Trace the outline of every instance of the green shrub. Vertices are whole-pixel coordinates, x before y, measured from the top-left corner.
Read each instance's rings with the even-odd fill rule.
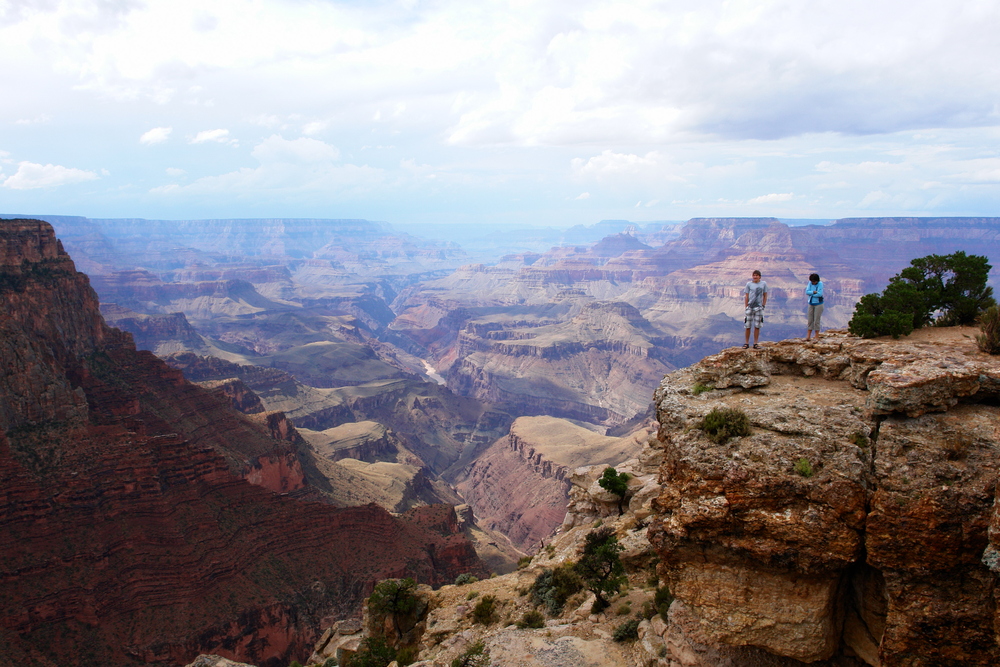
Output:
[[[715,408],[705,415],[699,426],[710,440],[718,444],[723,444],[733,437],[742,437],[751,435],[751,431],[749,419],[743,411],[737,408]]]
[[[401,667],[405,667],[416,661],[419,653],[418,647],[411,646],[400,649],[397,653],[395,659]]]
[[[485,595],[477,603],[473,610],[473,617],[476,622],[485,625],[491,624],[494,620],[496,598],[492,595]]]
[[[627,483],[630,478],[629,473],[618,473],[615,468],[610,466],[604,469],[602,476],[598,479],[598,483],[602,488],[618,497],[618,504],[619,516],[623,515],[623,505],[628,489]]]
[[[620,642],[634,640],[638,638],[638,627],[640,623],[640,619],[630,619],[619,625],[613,631],[612,636],[615,642]]]
[[[580,559],[576,565],[577,572],[587,588],[595,594],[594,612],[598,612],[607,607],[609,603],[605,596],[614,594],[628,580],[619,556],[624,549],[610,527],[604,527],[589,532],[582,547]]]
[[[572,563],[563,563],[553,569],[545,569],[536,579],[531,590],[533,603],[537,605],[544,605],[549,613],[554,615],[560,613],[567,599],[583,589],[583,582]]]
[[[990,267],[985,256],[967,255],[962,250],[949,255],[931,255],[911,261],[910,265],[892,278],[882,293],[865,295],[856,305],[854,314],[848,326],[850,333],[866,338],[887,335],[897,338],[929,324],[948,326],[973,323],[983,310],[995,304],[991,289],[986,283]]]
[[[863,432],[859,431],[855,431],[850,437],[851,442],[862,449],[867,449],[869,445],[869,441],[867,436]]]
[[[653,601],[648,600],[643,603],[642,608],[640,612],[640,616],[645,619],[650,619],[658,613],[657,609]]]
[[[417,610],[419,601],[416,594],[416,582],[411,578],[403,579],[386,579],[377,584],[368,600],[368,610],[377,618],[392,617],[393,625],[398,637],[402,638],[403,632],[400,620],[414,614]],[[412,619],[411,629],[416,624],[416,619]]]
[[[794,466],[795,472],[801,476],[806,478],[814,476],[814,469],[808,459],[802,457],[797,460]]]
[[[654,596],[654,603],[657,611],[663,619],[666,619],[670,605],[674,599],[674,597],[667,586],[663,586],[656,589]]]
[[[618,605],[615,611],[617,615],[622,616],[627,615],[631,613],[631,609],[630,602],[626,601]]]
[[[697,396],[708,391],[712,391],[714,387],[704,384],[700,382],[697,382],[692,386],[691,391],[692,395]]]
[[[475,598],[479,595],[479,591],[471,591],[466,594],[466,600],[471,600]]]
[[[364,639],[360,642],[358,650],[347,662],[347,667],[385,667],[395,659],[396,653],[383,637],[370,637]]]
[[[455,581],[455,585],[460,586],[464,585],[479,582],[478,578],[470,573],[462,573],[456,577]]]
[[[518,570],[527,567],[530,563],[533,557],[525,555],[518,559],[517,566]]]
[[[986,309],[979,317],[980,333],[975,338],[978,348],[983,352],[993,355],[1000,354],[1000,309],[995,305]]]
[[[520,621],[518,621],[517,625],[520,629],[533,628],[540,628],[544,627],[544,615],[537,610],[529,610],[524,613]]]
[[[461,656],[452,660],[451,667],[488,667],[490,663],[490,658],[483,642],[479,641],[470,646]]]

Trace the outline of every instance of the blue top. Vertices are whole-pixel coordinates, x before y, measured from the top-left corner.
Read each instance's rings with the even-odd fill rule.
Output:
[[[821,281],[815,284],[811,283],[808,283],[805,289],[805,294],[808,296],[808,305],[819,305],[823,303],[823,283]]]

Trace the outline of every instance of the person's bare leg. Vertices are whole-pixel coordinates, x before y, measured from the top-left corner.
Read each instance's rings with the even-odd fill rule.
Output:
[[[806,341],[810,340],[810,339],[812,335],[812,330],[808,330],[807,333],[807,335],[805,339]]]
[[[760,330],[759,328],[755,328],[754,331],[754,343],[755,347],[757,345],[759,340]]]
[[[749,346],[750,334],[750,328],[745,328],[745,344]]]

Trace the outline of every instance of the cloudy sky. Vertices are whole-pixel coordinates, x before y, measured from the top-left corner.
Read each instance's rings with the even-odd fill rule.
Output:
[[[95,217],[356,217],[395,222],[590,224],[609,217],[645,221],[728,215],[824,218],[878,215],[1000,215],[1000,1],[890,0],[662,1],[498,0],[0,0],[0,213],[74,214]]]

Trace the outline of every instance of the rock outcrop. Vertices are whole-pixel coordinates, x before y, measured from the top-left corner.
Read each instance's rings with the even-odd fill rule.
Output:
[[[381,578],[407,574],[433,584],[452,580],[460,572],[485,571],[468,542],[417,517],[397,519],[376,506],[342,509],[294,498],[302,482],[287,457],[295,453],[283,415],[263,415],[257,421],[232,410],[228,398],[193,385],[148,352],[136,352],[129,335],[105,326],[86,276],[77,272],[48,224],[38,221],[0,220],[0,460],[0,662],[75,665],[185,664],[202,651],[265,665],[282,665],[307,655],[327,618],[355,615],[366,592]]]
[[[1000,468],[997,399],[1000,362],[978,352],[967,329],[920,330],[904,341],[862,340],[839,333],[827,333],[817,340],[765,344],[760,352],[731,349],[667,376],[656,392],[659,438],[665,459],[650,537],[661,558],[661,571],[677,598],[668,620],[676,646],[756,647],[800,663],[852,659],[872,665],[992,665],[1000,661],[991,539],[989,531]],[[700,426],[709,410],[726,407],[744,411],[753,433],[713,443]],[[702,651],[699,665],[717,665]]]

